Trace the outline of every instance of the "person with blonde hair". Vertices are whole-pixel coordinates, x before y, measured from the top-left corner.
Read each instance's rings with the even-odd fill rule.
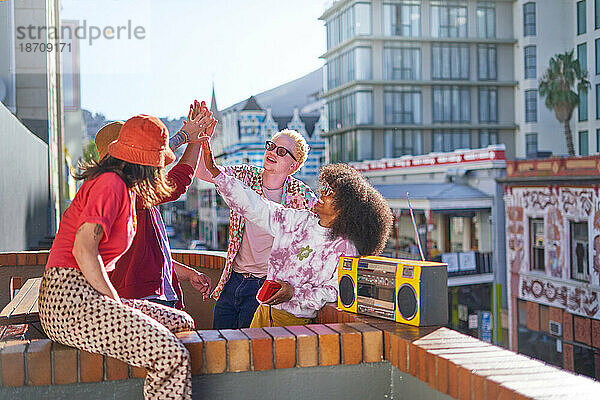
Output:
[[[237,329],[249,327],[259,303],[256,298],[257,293],[264,282],[267,272],[267,266],[273,242],[273,236],[255,224],[246,220],[237,212],[232,210],[230,214],[230,222],[228,246],[225,265],[222,275],[211,296],[216,299],[213,322],[213,329]],[[272,139],[266,141],[262,167],[251,166],[246,164],[224,167],[227,173],[241,180],[258,194],[287,208],[302,209],[311,209],[317,199],[309,186],[291,176],[302,167],[308,155],[309,147],[304,137],[297,131],[286,129],[274,135]],[[196,177],[211,183],[215,183],[201,156]]]
[[[208,139],[203,145],[203,159],[216,184],[217,189],[230,208],[269,233],[273,236],[272,250],[268,262],[267,278],[280,284],[281,288],[270,297],[264,300],[255,313],[250,327],[255,328],[310,324],[324,304],[337,300],[337,269],[339,256],[377,255],[382,251],[389,236],[393,219],[391,211],[385,199],[357,170],[346,164],[331,164],[322,168],[319,176],[320,196],[312,211],[288,209],[259,195],[240,180],[222,170],[215,164]]]

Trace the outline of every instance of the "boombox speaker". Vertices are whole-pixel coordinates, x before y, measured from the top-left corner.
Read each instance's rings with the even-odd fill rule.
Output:
[[[338,276],[339,291],[338,306],[342,310],[370,315],[416,326],[443,325],[447,324],[448,306],[447,273],[446,264],[432,262],[397,259],[382,257],[341,257],[339,261]]]

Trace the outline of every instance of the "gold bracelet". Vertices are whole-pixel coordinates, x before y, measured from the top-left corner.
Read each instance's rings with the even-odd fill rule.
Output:
[[[189,135],[185,130],[181,129],[178,132],[178,133],[182,133],[184,135],[186,139],[185,141],[186,143],[189,142]]]

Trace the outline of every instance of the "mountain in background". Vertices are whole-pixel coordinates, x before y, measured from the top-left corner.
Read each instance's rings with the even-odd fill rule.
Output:
[[[113,121],[108,119],[101,113],[94,113],[88,110],[82,109],[86,135],[88,141],[93,141],[96,134],[101,127]],[[172,136],[182,127],[186,117],[181,117],[173,119],[165,118],[160,118],[163,123],[167,126],[170,136]]]

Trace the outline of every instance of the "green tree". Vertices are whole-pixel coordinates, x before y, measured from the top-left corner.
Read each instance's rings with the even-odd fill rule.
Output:
[[[83,147],[83,159],[86,163],[91,161],[92,159],[96,161],[99,161],[99,153],[96,146],[94,141],[93,140]]]
[[[568,151],[570,156],[575,156],[572,133],[570,127],[570,121],[574,108],[578,106],[580,102],[579,93],[586,93],[591,83],[587,80],[588,74],[588,70],[583,70],[578,60],[573,58],[573,50],[560,54],[550,59],[549,66],[539,83],[539,92],[542,97],[545,97],[545,104],[547,108],[554,111],[556,119],[564,125],[564,132],[567,144]],[[577,92],[573,91],[576,87]]]

